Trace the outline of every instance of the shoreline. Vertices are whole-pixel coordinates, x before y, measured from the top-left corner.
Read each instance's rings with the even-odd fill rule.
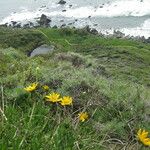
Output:
[[[36,9],[32,11],[27,7],[20,9],[20,13],[16,10],[9,15],[4,18],[0,24],[0,25],[5,26],[10,26],[18,28],[35,28],[40,27],[63,28],[85,28],[88,26],[93,30],[95,35],[96,33],[95,29],[101,35],[108,36],[116,36],[119,38],[128,38],[145,39],[150,39],[150,32],[149,25],[150,21],[149,16],[149,12],[147,8],[150,4],[146,1],[132,2],[127,1],[126,3],[119,2],[113,2],[98,3],[98,5],[91,5],[87,1],[86,5],[76,5],[79,3],[70,2],[63,0],[57,0],[50,5],[46,4],[41,5]],[[133,4],[136,6],[130,8],[124,9],[125,4],[127,5]],[[141,6],[146,7],[146,10],[144,9],[141,10]],[[126,16],[128,19],[121,18]],[[120,19],[115,20],[118,16]],[[137,18],[131,18],[133,17],[139,17]],[[143,19],[138,19],[141,17]]]
[[[53,24],[55,25],[51,26],[51,22],[52,22],[51,18],[48,17],[44,14],[42,14],[41,17],[36,19],[36,21],[28,21],[28,23],[22,23],[19,21],[11,21],[11,23],[0,24],[0,27],[17,28],[27,29],[42,28],[40,27],[49,28],[58,28],[58,29],[62,28],[66,28],[83,30],[91,34],[106,38],[111,38],[126,39],[140,41],[146,43],[150,43],[150,35],[147,39],[145,36],[139,36],[127,35],[121,31],[119,30],[112,29],[111,32],[111,33],[106,30],[100,31],[96,28],[97,24],[93,24],[93,27],[89,26],[91,25],[86,25],[82,27],[77,27],[73,26],[74,22],[66,24],[62,18],[62,20],[63,24],[61,25]],[[75,22],[79,20],[75,19]]]

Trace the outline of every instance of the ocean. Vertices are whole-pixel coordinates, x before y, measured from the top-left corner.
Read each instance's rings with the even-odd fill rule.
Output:
[[[60,26],[65,23],[66,25],[81,28],[87,25],[93,28],[95,28],[99,31],[106,34],[111,34],[115,30],[119,30],[127,35],[134,36],[145,36],[146,38],[150,37],[150,0],[66,0],[66,5],[58,5],[59,0],[4,0],[6,1],[0,0],[0,24],[10,23],[13,21],[21,22],[22,24],[27,23],[30,21],[36,23],[37,19],[43,14],[44,14],[51,18],[52,22],[51,21],[51,26],[55,25]]]

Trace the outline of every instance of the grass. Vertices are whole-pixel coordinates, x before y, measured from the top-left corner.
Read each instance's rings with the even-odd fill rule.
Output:
[[[136,150],[145,150],[150,148],[144,146],[137,140],[136,135],[137,131],[141,128],[150,131],[149,103],[150,95],[149,84],[150,86],[150,44],[124,39],[105,38],[92,35],[83,30],[69,29],[52,29],[48,28],[28,29],[22,29],[0,28],[0,90],[0,143],[0,149],[5,150],[17,150],[21,149],[30,150],[44,149],[61,150],[106,150],[110,149],[117,150],[121,149]],[[45,95],[52,92],[58,92],[63,96],[68,95],[73,97],[73,106],[64,108],[59,105],[54,105],[45,101]],[[55,51],[47,55],[38,56],[31,58],[27,56],[34,48],[44,43],[55,45]],[[25,92],[23,88],[34,82],[38,82],[39,86],[37,90],[31,93]],[[83,123],[79,121],[78,112],[86,111],[89,115],[89,119]],[[42,89],[42,85],[48,85],[50,88],[47,92]]]

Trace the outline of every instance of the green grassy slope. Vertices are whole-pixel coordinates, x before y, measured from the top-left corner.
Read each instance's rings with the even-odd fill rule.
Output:
[[[18,29],[0,28],[0,105],[0,149],[5,150],[30,149],[35,150],[39,149],[48,150],[104,150],[112,149],[117,150],[121,149],[136,150],[149,149],[137,141],[136,134],[140,128],[150,131],[150,114],[150,100],[150,44],[145,44],[140,42],[122,39],[104,38],[92,35],[83,30],[65,29],[51,29],[47,28],[29,29]],[[69,94],[73,99],[73,106],[64,108],[58,105],[54,105],[46,102],[44,96],[52,92],[57,92],[64,96]],[[27,56],[34,48],[44,43],[56,45],[55,51],[47,55],[40,56],[31,58]],[[23,88],[34,82],[39,82],[39,87],[34,93],[26,93]],[[89,119],[83,123],[78,120],[78,112],[86,111],[89,115]],[[41,86],[46,84],[51,88],[47,91],[44,91]]]

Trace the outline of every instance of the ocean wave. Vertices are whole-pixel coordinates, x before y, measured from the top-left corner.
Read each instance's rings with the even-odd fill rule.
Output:
[[[127,16],[141,16],[150,15],[150,0],[143,0],[143,2],[140,0],[120,0],[110,3],[108,3],[103,6],[102,5],[97,7],[88,6],[84,7],[74,8],[76,9],[70,9],[67,11],[63,13],[61,12],[53,12],[49,15],[61,15],[67,17],[81,18],[85,18],[89,16],[96,17],[110,17]]]
[[[93,17],[110,17],[108,18],[115,17],[132,16],[139,17],[146,16],[150,15],[150,0],[117,0],[112,2],[97,6],[89,6],[79,7],[75,5],[73,5],[75,6],[70,8],[69,5],[66,5],[62,8],[58,5],[53,3],[52,5],[48,4],[48,7],[39,8],[36,10],[30,11],[24,7],[20,12],[12,13],[1,21],[0,20],[0,24],[11,23],[11,21],[22,22],[31,21],[33,22],[43,14],[48,15],[46,16],[57,18],[58,15],[61,19],[61,17],[65,17],[70,19],[77,18],[81,19],[81,21],[90,16]],[[150,37],[150,19],[148,19],[140,26],[133,28],[126,28],[118,29],[127,35],[141,36]],[[110,30],[104,30],[108,33],[113,33],[113,28],[110,32]],[[66,9],[63,13],[61,9]],[[84,22],[84,20],[82,24],[83,26]]]
[[[122,28],[117,30],[120,31],[126,35],[124,36],[134,36],[134,37],[138,36],[142,37],[143,35],[146,39],[150,37],[150,19],[147,19],[145,22],[138,27],[132,28]],[[107,29],[105,30],[101,29],[98,31],[106,35],[113,35],[114,31],[113,27],[112,29]]]
[[[134,28],[124,28],[120,30],[121,32],[125,33],[125,35],[141,36],[143,36],[146,38],[149,38],[150,36],[150,19],[146,20],[141,26]]]
[[[12,21],[17,21],[32,20],[38,17],[43,13],[50,17],[61,16],[69,18],[87,18],[88,16],[97,17],[109,17],[128,16],[141,16],[150,15],[150,0],[117,0],[117,1],[109,3],[103,4],[105,5],[93,6],[86,6],[82,7],[70,8],[67,6],[66,5],[66,10],[68,11],[62,12],[62,10],[54,11],[51,10],[51,8],[47,9],[38,9],[34,11],[31,11],[23,10],[20,12],[13,14],[15,13],[9,14],[11,15],[5,18],[1,21],[1,24],[4,23]],[[56,8],[59,5],[55,5]],[[54,7],[53,4],[52,7]]]

